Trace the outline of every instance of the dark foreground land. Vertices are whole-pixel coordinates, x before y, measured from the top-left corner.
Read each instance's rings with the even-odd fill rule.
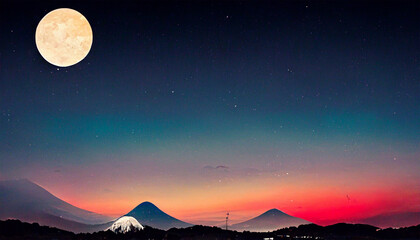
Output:
[[[16,240],[20,239],[35,240],[50,240],[54,239],[65,240],[146,240],[197,240],[201,239],[206,240],[266,240],[289,239],[363,239],[367,240],[374,239],[420,239],[420,225],[397,229],[380,229],[374,226],[358,224],[346,224],[342,223],[324,227],[313,224],[303,225],[296,227],[287,228],[267,233],[241,232],[225,230],[217,227],[195,226],[187,228],[178,229],[174,228],[167,231],[152,228],[146,226],[144,230],[125,234],[116,234],[110,231],[103,231],[91,234],[80,233],[78,234],[58,229],[45,226],[41,226],[36,223],[25,223],[18,220],[8,220],[4,221],[0,221],[0,240]]]

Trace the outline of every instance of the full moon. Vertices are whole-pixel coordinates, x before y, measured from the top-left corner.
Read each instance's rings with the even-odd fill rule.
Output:
[[[80,12],[67,8],[61,8],[52,11],[43,17],[36,28],[35,39],[36,45],[38,50],[44,59],[55,66],[66,67],[76,64],[85,58],[89,52],[91,48],[93,40],[93,35],[91,27],[86,18]]]

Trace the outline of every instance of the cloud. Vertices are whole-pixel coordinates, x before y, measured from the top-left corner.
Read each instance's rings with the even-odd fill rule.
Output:
[[[211,166],[209,165],[202,168],[202,177],[204,177],[207,181],[209,180],[218,184],[225,184],[232,181],[232,178],[234,174],[228,166],[223,165]]]
[[[203,170],[207,172],[229,172],[230,168],[227,166],[223,165],[219,165],[215,167],[208,165],[204,167],[203,166]]]
[[[220,166],[216,166],[216,169],[224,170],[228,170],[229,168],[229,167],[222,165],[218,165]]]

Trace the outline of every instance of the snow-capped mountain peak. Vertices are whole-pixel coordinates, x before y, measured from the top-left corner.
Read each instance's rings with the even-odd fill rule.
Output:
[[[117,220],[108,228],[105,230],[110,230],[117,233],[126,233],[132,231],[136,231],[141,230],[144,228],[135,218],[128,216],[123,216]]]

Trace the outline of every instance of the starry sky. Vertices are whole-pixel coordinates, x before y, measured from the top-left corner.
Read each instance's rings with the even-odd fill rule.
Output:
[[[0,4],[0,179],[28,178],[69,203],[88,210],[112,216],[124,214],[143,201],[150,201],[173,216],[192,223],[217,224],[223,222],[226,212],[230,210],[233,223],[250,218],[273,207],[319,224],[329,224],[343,221],[354,222],[377,215],[420,211],[420,17],[420,4],[413,1],[378,2],[264,1],[252,2],[234,1],[226,2],[80,1],[6,1]],[[43,60],[36,47],[34,36],[37,23],[50,11],[62,7],[72,8],[82,13],[89,21],[94,34],[92,49],[82,62],[68,68],[58,68]]]

